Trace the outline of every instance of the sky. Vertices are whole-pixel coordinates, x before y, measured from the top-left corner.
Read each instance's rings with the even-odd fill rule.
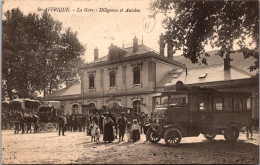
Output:
[[[5,0],[2,7],[3,13],[14,8],[20,7],[19,8],[25,15],[29,13],[34,13],[42,15],[44,9],[48,9],[53,18],[61,22],[64,30],[69,27],[74,31],[78,31],[78,38],[82,45],[84,45],[86,49],[84,56],[82,57],[86,62],[90,62],[94,60],[94,50],[97,46],[99,50],[99,58],[108,54],[108,48],[112,43],[120,47],[124,44],[124,47],[132,47],[133,43],[133,39],[136,35],[141,45],[143,37],[143,43],[147,46],[158,52],[159,52],[159,35],[165,32],[165,30],[162,26],[162,21],[164,17],[162,14],[157,15],[155,19],[150,19],[147,17],[151,14],[149,9],[150,0]],[[69,12],[60,12],[54,11],[54,8],[65,9],[69,8]],[[100,7],[105,11],[105,9],[114,10],[118,10],[118,12],[100,12]],[[136,9],[141,12],[124,12],[128,9]],[[205,47],[206,52],[213,50],[209,45]],[[182,51],[178,51],[173,55],[181,55]],[[234,45],[234,49],[238,49],[238,46]],[[149,28],[144,28],[148,25],[149,23]],[[89,11],[93,8],[93,12]],[[122,8],[123,12],[119,12]]]
[[[136,36],[140,45],[143,37],[143,43],[156,51],[159,51],[159,46],[158,42],[160,34],[165,32],[165,30],[162,26],[161,22],[163,18],[163,15],[158,15],[155,20],[147,18],[150,13],[148,9],[150,0],[97,0],[89,0],[85,1],[75,0],[42,0],[38,1],[26,0],[21,1],[15,0],[5,0],[3,7],[3,13],[10,9],[19,7],[24,14],[32,13],[36,13],[40,15],[43,13],[43,9],[49,9],[49,13],[53,16],[53,18],[63,23],[63,29],[71,27],[73,31],[77,31],[79,40],[86,48],[85,54],[83,58],[87,62],[93,61],[94,57],[94,49],[96,46],[99,50],[99,58],[108,54],[108,47],[113,43],[121,48],[124,42],[124,47],[132,47],[134,36]],[[124,12],[100,12],[100,8],[115,9],[123,9]],[[69,8],[70,12],[59,12],[51,11],[54,7],[63,8]],[[128,8],[140,10],[140,12],[125,12]],[[94,12],[87,12],[91,9],[94,9]],[[83,12],[79,12],[81,8]]]

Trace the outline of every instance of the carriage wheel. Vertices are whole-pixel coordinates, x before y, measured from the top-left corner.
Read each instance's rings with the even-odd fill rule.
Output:
[[[207,133],[202,135],[208,140],[213,140],[216,136],[216,134],[214,133]]]
[[[224,132],[224,138],[227,140],[225,141],[232,142],[238,141],[237,140],[239,136],[239,130],[238,126],[234,125],[230,125]]]
[[[49,122],[49,123],[46,124],[45,127],[48,132],[52,132],[54,128],[54,125],[53,124]]]
[[[152,128],[149,128],[146,134],[147,139],[152,143],[154,143],[154,144],[159,142],[161,139],[161,138],[158,132]]]
[[[182,134],[180,130],[176,128],[171,128],[167,130],[166,131],[164,134],[164,139],[167,145],[172,147],[176,146],[180,143],[182,138]]]

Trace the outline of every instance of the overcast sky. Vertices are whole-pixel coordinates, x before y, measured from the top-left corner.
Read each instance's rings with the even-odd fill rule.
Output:
[[[28,14],[30,11],[41,15],[44,11],[38,11],[38,8],[59,7],[64,8],[69,7],[71,12],[56,12],[50,11],[50,14],[57,20],[63,23],[63,29],[71,27],[73,31],[77,31],[79,40],[87,49],[85,53],[84,59],[89,62],[94,60],[93,52],[96,46],[99,50],[99,57],[107,55],[109,46],[112,43],[122,48],[123,41],[126,48],[132,46],[132,41],[135,35],[139,40],[140,45],[143,35],[143,43],[154,50],[159,51],[159,43],[158,45],[159,35],[165,31],[161,24],[162,16],[156,16],[155,25],[153,29],[150,33],[146,32],[143,27],[143,22],[147,22],[147,17],[149,14],[149,0],[135,1],[131,0],[106,0],[84,1],[76,0],[72,1],[50,0],[31,1],[25,0],[21,1],[15,0],[5,0],[3,7],[4,12],[13,8],[19,7],[24,14]],[[103,12],[99,12],[99,8],[118,9],[122,9],[125,11],[127,8],[140,10],[140,12],[114,12],[109,13]],[[84,12],[84,8],[94,9],[94,12]],[[77,12],[78,8],[82,8],[83,12]],[[153,20],[150,21],[150,26],[152,26]]]

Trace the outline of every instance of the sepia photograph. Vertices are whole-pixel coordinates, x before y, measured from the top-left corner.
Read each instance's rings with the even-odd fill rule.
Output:
[[[1,47],[1,164],[259,164],[259,7],[259,0],[85,0],[2,0]]]

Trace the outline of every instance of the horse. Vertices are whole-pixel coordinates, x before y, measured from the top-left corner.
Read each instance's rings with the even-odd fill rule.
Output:
[[[22,112],[16,111],[12,111],[11,116],[14,120],[15,118],[15,132],[13,133],[18,134],[19,132],[19,125],[21,129],[23,134],[25,133],[24,126],[25,123],[27,126],[27,128],[26,133],[28,133],[29,129],[31,134],[31,123],[34,123],[34,130],[35,129],[37,130],[36,126],[38,121],[39,121],[39,117],[37,115],[23,116]]]

